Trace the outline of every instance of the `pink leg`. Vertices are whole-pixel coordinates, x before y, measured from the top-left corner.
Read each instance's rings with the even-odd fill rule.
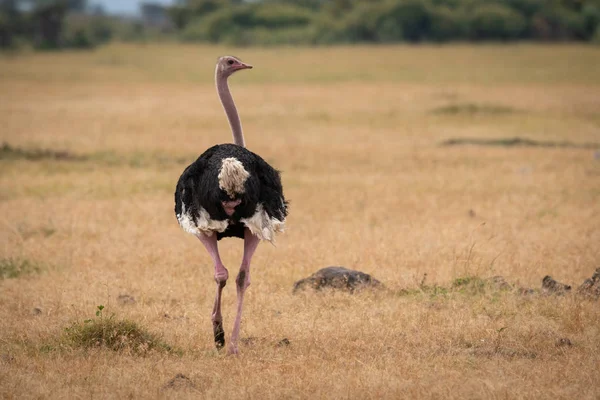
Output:
[[[216,295],[211,318],[212,319],[215,343],[218,350],[225,345],[225,341],[222,316],[221,311],[221,298],[222,290],[225,286],[228,278],[228,272],[221,261],[218,249],[216,232],[210,237],[200,233],[197,237],[198,237],[205,247],[213,260],[215,271],[214,278],[217,284]]]
[[[239,273],[236,279],[237,293],[237,298],[238,302],[237,307],[237,313],[232,333],[230,345],[228,351],[229,354],[238,354],[238,343],[244,294],[247,288],[250,284],[250,263],[254,253],[260,241],[260,239],[252,234],[248,228],[246,228],[244,238],[244,253],[242,262]]]

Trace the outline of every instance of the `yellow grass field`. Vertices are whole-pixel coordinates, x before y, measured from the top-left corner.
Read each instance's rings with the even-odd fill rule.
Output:
[[[600,264],[600,48],[574,45],[467,45],[244,49],[167,44],[161,45],[113,45],[91,52],[0,55],[0,268],[0,399],[160,398],[279,399],[521,398],[600,399],[600,302],[575,295],[520,294],[518,287],[538,289],[545,274],[577,288]],[[208,147],[232,139],[212,82],[216,57],[231,52],[256,68],[236,74],[229,82],[241,115],[248,146],[281,171],[286,196],[291,202],[287,229],[274,246],[261,244],[254,258],[242,322],[240,356],[228,356],[215,350],[210,317],[215,288],[211,259],[197,239],[180,230],[173,212],[173,191],[181,171]],[[173,347],[173,351],[122,346],[120,352],[101,346],[82,347],[68,335],[76,328],[102,324],[106,321],[131,321]],[[385,290],[354,293],[327,292],[291,294],[294,282],[332,264],[368,272],[385,284]],[[571,146],[441,146],[447,139],[505,140],[516,137]],[[231,239],[219,242],[224,263],[234,278],[241,260],[242,241]],[[232,278],[224,291],[223,310],[227,341],[235,318],[235,285]],[[516,289],[501,291],[481,282],[501,274]]]

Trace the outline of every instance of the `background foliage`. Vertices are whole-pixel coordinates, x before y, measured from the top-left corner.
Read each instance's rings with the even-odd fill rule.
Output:
[[[168,10],[183,40],[225,42],[235,44],[259,44],[288,43],[319,44],[369,42],[373,43],[466,40],[516,40],[520,39],[549,40],[591,40],[599,37],[600,1],[595,0],[376,0],[367,2],[356,0],[266,0],[250,2],[219,0],[187,0]]]
[[[91,47],[115,39],[123,41],[174,38],[190,42],[205,42],[244,45],[302,44],[309,45],[344,43],[435,42],[458,41],[503,41],[526,40],[553,41],[600,41],[600,0],[372,0],[368,2],[357,0],[179,0],[171,8],[149,2],[142,5],[140,18],[126,18],[106,15],[100,7],[91,5],[85,0],[0,0],[0,46],[13,48],[21,43],[30,43],[37,48],[48,49],[66,47]]]

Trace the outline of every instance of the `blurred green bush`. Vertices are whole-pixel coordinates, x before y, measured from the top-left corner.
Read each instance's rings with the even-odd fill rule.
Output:
[[[306,45],[343,43],[440,42],[459,40],[484,41],[540,40],[545,41],[583,41],[598,42],[600,35],[600,0],[317,0],[178,0],[174,6],[166,7],[150,2],[142,4],[142,18],[137,21],[91,12],[87,0],[31,0],[28,8],[18,7],[19,0],[1,0],[0,5],[0,45],[6,49],[27,39],[36,48],[90,48],[111,40],[153,40],[166,37],[175,37],[188,42],[226,43],[236,45],[268,45],[291,44]]]
[[[240,45],[365,43],[408,42],[468,40],[474,41],[489,40],[501,41],[524,40],[562,40],[595,41],[598,37],[600,21],[600,0],[373,0],[369,1],[351,0],[258,0],[250,2],[219,0],[184,0],[170,10],[181,39],[188,41],[220,42]]]

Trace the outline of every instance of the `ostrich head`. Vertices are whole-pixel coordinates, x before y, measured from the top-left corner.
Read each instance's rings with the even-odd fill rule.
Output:
[[[229,77],[230,75],[239,70],[246,69],[251,69],[252,65],[247,64],[243,62],[239,59],[233,56],[223,56],[218,59],[217,66],[217,74],[225,78]]]

